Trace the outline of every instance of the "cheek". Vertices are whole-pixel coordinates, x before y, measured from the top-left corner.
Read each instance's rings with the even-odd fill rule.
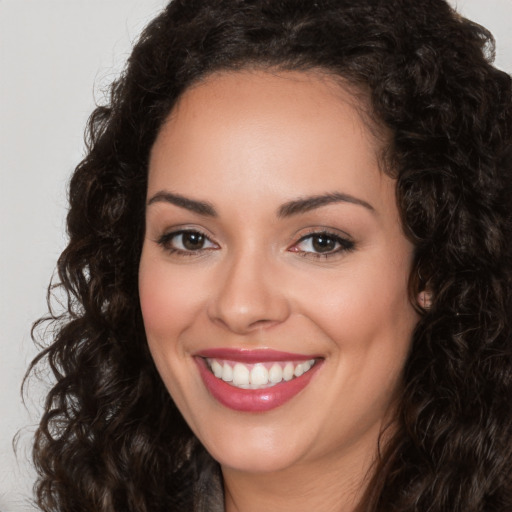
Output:
[[[139,271],[139,291],[141,308],[148,339],[150,343],[154,340],[164,340],[174,336],[178,336],[191,320],[197,309],[200,299],[194,282],[186,278],[184,272],[180,272],[180,268],[169,264],[160,257],[154,257],[151,252],[143,250]]]
[[[329,353],[328,363],[332,371],[332,392],[326,394],[324,398],[330,412],[336,419],[337,428],[343,426],[347,431],[355,435],[358,428],[372,424],[385,414],[399,389],[402,370],[409,351],[413,330],[419,318],[408,299],[407,291],[408,265],[389,265],[378,268],[374,266],[362,267],[349,273],[341,273],[337,279],[318,280],[303,297],[303,311],[308,311],[309,318],[329,340]]]
[[[191,282],[184,278],[184,273],[178,268],[171,266],[160,254],[156,254],[145,246],[142,253],[139,269],[139,292],[141,309],[149,348],[158,371],[164,383],[180,410],[186,410],[186,391],[190,386],[182,383],[188,383],[190,370],[185,363],[187,359],[180,335],[189,328],[196,315],[198,297]]]
[[[342,350],[363,353],[369,349],[375,354],[385,351],[403,353],[405,347],[409,345],[413,329],[418,319],[414,309],[408,300],[408,278],[410,265],[409,261],[393,261],[380,257],[371,259],[336,275],[329,274],[321,275],[317,274],[316,279],[302,283],[300,300],[302,309]]]

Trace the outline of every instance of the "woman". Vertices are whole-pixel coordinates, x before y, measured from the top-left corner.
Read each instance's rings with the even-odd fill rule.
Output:
[[[442,0],[363,1],[175,0],[147,27],[131,56],[125,74],[113,85],[110,104],[96,109],[89,124],[89,153],[75,171],[70,185],[69,244],[59,260],[59,276],[70,301],[51,345],[36,360],[48,359],[56,378],[35,441],[35,460],[39,471],[38,502],[42,510],[232,511],[507,511],[512,505],[511,272],[512,106],[510,77],[491,66],[492,38],[485,30],[460,17]]]

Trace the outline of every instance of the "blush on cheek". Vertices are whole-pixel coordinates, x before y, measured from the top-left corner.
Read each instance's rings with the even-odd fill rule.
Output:
[[[201,295],[197,293],[198,287],[194,285],[193,280],[185,279],[180,273],[170,272],[156,261],[142,261],[139,277],[139,292],[141,309],[145,327],[148,338],[163,339],[174,338],[185,329],[197,310],[197,306],[201,299]]]
[[[169,313],[173,309],[172,304],[173,300],[165,283],[156,272],[150,270],[147,265],[141,269],[139,277],[139,293],[141,309],[145,326],[148,336],[153,333],[166,330],[166,326],[171,316]]]

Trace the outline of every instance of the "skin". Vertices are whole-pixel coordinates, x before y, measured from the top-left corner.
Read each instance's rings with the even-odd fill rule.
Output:
[[[379,144],[361,116],[358,101],[346,88],[317,72],[272,72],[257,70],[216,74],[186,91],[159,133],[150,158],[145,240],[140,263],[140,298],[149,347],[161,377],[188,424],[223,469],[227,512],[315,510],[319,512],[356,510],[377,453],[378,435],[390,421],[417,316],[408,298],[407,286],[414,249],[403,233],[395,200],[395,182],[379,169]],[[321,357],[324,361],[306,388],[284,405],[263,413],[236,412],[221,405],[207,392],[192,356],[202,349],[217,348],[266,348]],[[283,204],[305,197],[335,193],[350,195],[357,202],[340,200],[288,216],[277,215]],[[164,191],[208,203],[216,209],[217,216],[205,215],[154,197]],[[184,238],[170,234],[185,228],[203,233],[207,238],[202,250],[176,253]],[[325,232],[349,240],[354,246],[346,251],[339,243],[328,253],[317,253],[311,236]]]

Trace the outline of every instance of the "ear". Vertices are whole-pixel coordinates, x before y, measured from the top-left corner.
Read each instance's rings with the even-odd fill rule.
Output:
[[[417,301],[419,306],[424,309],[428,309],[431,307],[432,303],[432,296],[431,292],[427,291],[422,291],[418,293],[417,297]]]

